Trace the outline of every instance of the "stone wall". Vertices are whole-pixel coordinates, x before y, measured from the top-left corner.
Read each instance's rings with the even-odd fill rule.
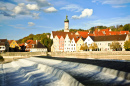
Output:
[[[47,54],[47,52],[7,52],[0,55],[5,56],[13,56],[26,57],[35,56],[39,56],[43,55],[46,56]]]

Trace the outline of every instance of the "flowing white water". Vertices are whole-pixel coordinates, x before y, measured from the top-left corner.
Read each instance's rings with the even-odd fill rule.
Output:
[[[55,68],[45,65],[37,63],[32,61],[26,60],[18,60],[20,61],[15,61],[10,63],[4,64],[4,68],[0,68],[5,70],[5,76],[6,80],[5,81],[6,85],[4,85],[0,83],[0,86],[17,86],[15,85],[20,86],[84,86],[76,80],[71,76],[62,70]],[[2,74],[1,71],[0,74]]]
[[[0,65],[0,86],[84,86],[82,85],[91,86],[102,86],[106,85],[110,86],[112,85],[116,86],[121,85],[130,85],[130,73],[129,73],[122,71],[117,70],[104,67],[96,66],[97,65],[85,64],[81,63],[73,62],[58,60],[43,58],[31,57],[33,58],[21,59],[17,61],[13,61],[13,62],[2,65]]]

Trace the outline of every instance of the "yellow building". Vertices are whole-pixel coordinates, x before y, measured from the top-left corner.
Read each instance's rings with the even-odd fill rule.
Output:
[[[8,47],[13,48],[14,48],[18,47],[20,50],[20,47],[15,40],[8,40],[10,46]]]
[[[76,51],[81,51],[80,48],[81,46],[84,42],[82,38],[80,37],[77,42],[76,45]]]

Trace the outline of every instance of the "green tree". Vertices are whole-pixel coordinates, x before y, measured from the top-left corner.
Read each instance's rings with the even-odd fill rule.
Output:
[[[125,24],[123,28],[124,31],[130,31],[130,24]]]
[[[124,43],[124,47],[126,51],[130,51],[130,40],[125,42]]]
[[[115,41],[114,42],[113,41],[111,45],[110,43],[110,49],[116,50],[117,51],[121,51],[122,48],[119,42]]]

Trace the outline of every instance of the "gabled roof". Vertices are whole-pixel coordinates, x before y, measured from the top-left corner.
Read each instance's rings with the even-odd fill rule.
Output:
[[[13,40],[8,40],[8,43],[11,44]]]
[[[6,43],[7,39],[0,39],[0,45],[4,45],[5,47],[5,41]]]
[[[127,34],[123,34],[125,35],[114,35],[102,36],[90,36],[93,41],[121,41],[126,39]]]
[[[6,42],[8,40],[6,39],[0,39],[0,42]]]
[[[67,33],[69,35],[72,34],[76,34],[73,32],[68,32],[56,31],[52,31],[53,37],[57,36],[55,35],[59,36],[63,36],[63,38],[65,38]]]
[[[35,47],[33,48],[47,48],[39,42],[33,46]]]

